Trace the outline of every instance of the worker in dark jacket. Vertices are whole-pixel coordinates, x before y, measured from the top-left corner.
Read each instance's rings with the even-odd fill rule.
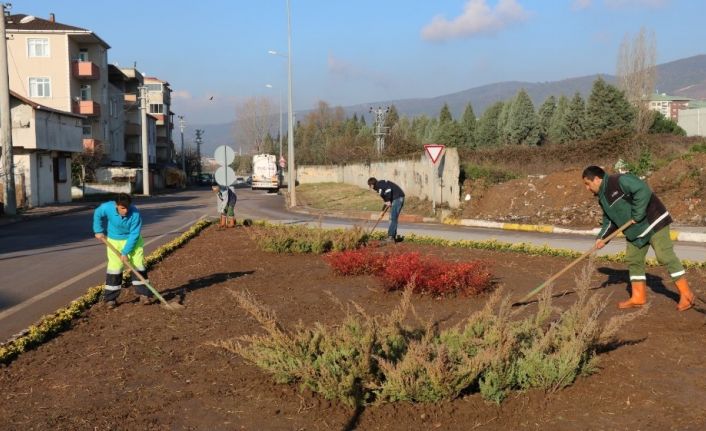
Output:
[[[634,222],[623,232],[627,240],[626,255],[632,291],[631,298],[618,304],[619,309],[639,307],[646,303],[646,284],[645,259],[650,245],[654,249],[658,262],[666,266],[674,283],[679,291],[680,299],[677,307],[678,311],[686,311],[694,305],[695,297],[688,284],[683,266],[675,253],[668,226],[673,220],[663,204],[644,181],[631,174],[616,174],[607,176],[602,168],[595,166],[589,166],[583,172],[582,176],[585,187],[596,196],[603,211],[603,224],[596,241],[596,247],[599,249],[605,246],[604,238],[629,221]]]
[[[396,241],[399,215],[403,207],[405,195],[401,188],[396,184],[391,181],[381,180],[372,177],[368,179],[368,184],[370,188],[378,193],[382,198],[384,202],[383,210],[390,208],[390,223],[388,229],[388,236],[386,240],[392,242]]]

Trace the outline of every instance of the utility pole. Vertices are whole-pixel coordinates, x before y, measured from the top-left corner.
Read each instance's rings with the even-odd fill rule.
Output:
[[[204,130],[200,129],[196,129],[195,131],[196,137],[195,142],[196,140],[197,148],[197,168],[198,180],[200,180],[201,174],[202,173],[200,145],[202,144],[202,136],[204,132]]]
[[[0,177],[4,176],[3,180],[4,212],[9,215],[15,215],[17,211],[14,176],[11,120],[7,48],[5,22],[6,13],[9,15],[5,8],[10,6],[0,2],[0,36],[1,40],[0,47],[0,139],[2,144],[0,152],[0,158],[3,162],[0,166]]]
[[[143,195],[150,196],[149,160],[148,146],[147,109],[147,87],[144,86],[139,87],[140,94],[141,124],[142,156],[143,186]]]
[[[376,109],[370,108],[369,112],[375,114],[375,122],[374,135],[376,139],[376,148],[378,155],[382,155],[384,151],[385,143],[385,137],[387,133],[387,128],[385,125],[386,119],[390,108],[388,106],[383,110],[380,106]]]
[[[178,118],[179,118],[179,124],[181,135],[181,158],[182,170],[185,174],[186,173],[185,164],[184,141],[184,136],[185,122],[184,118],[181,114]]]

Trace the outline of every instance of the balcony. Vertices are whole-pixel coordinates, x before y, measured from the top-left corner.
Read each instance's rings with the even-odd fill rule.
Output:
[[[101,145],[101,141],[97,139],[89,138],[83,138],[83,147],[85,151],[94,152],[98,146],[99,147]]]
[[[90,61],[74,61],[72,67],[72,73],[75,78],[85,80],[95,80],[100,78],[100,70],[98,66],[94,63]]]
[[[82,115],[91,116],[100,116],[101,112],[100,104],[94,101],[90,100],[84,100],[80,101],[73,102],[72,111],[73,113]]]
[[[127,92],[124,96],[124,103],[129,106],[136,105],[138,101],[137,95],[135,94],[127,94]]]

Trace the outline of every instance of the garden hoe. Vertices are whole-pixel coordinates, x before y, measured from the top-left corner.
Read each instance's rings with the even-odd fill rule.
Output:
[[[552,276],[547,280],[531,291],[518,302],[512,304],[513,306],[525,304],[528,300],[541,291],[563,274],[579,262],[597,250],[596,245],[594,246],[561,270]],[[634,223],[631,219],[603,240],[607,243]]]
[[[184,306],[178,303],[168,303],[140,273],[129,263],[125,262],[128,267],[144,284],[155,296],[160,301],[162,306],[167,309],[174,311],[180,310],[184,308]],[[101,238],[101,241],[105,243],[109,249],[113,251],[116,255],[121,256],[120,252],[111,244],[104,238]]]
[[[389,208],[389,206],[385,206],[376,222],[371,229],[368,234],[369,236],[372,235],[372,234],[379,223],[382,219],[385,214]]]

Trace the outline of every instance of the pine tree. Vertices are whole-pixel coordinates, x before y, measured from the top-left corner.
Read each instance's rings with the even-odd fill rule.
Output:
[[[554,113],[557,108],[555,96],[551,95],[546,99],[540,107],[538,112],[539,130],[540,135],[541,143],[546,143],[548,140],[549,131],[553,117]]]
[[[529,96],[525,90],[521,89],[516,96],[510,110],[506,127],[509,143],[514,144],[535,146],[539,144],[540,140],[540,133],[538,117],[534,110],[534,106]]]
[[[600,77],[594,81],[592,91],[589,97],[586,110],[586,119],[585,123],[586,137],[591,138],[595,138],[600,136],[607,131],[616,130],[630,130],[633,128],[634,114],[634,109],[625,97],[623,92],[611,85],[607,83]]]
[[[585,103],[580,93],[576,92],[568,106],[563,127],[561,142],[573,141],[578,140],[585,139]]]
[[[391,128],[395,126],[399,121],[399,114],[394,104],[389,107],[389,110],[385,119],[385,124],[383,125],[389,129],[386,130],[391,130]]]
[[[465,142],[464,141],[465,146],[470,148],[475,147],[475,133],[477,120],[470,101],[466,106],[461,121],[461,127]]]
[[[510,142],[510,131],[507,126],[508,126],[510,115],[514,101],[514,97],[504,103],[498,117],[497,122],[497,127],[498,131],[497,136],[497,140],[499,145],[503,145]]]
[[[562,139],[566,116],[566,113],[568,109],[569,102],[566,96],[561,95],[558,101],[550,122],[550,124],[547,136],[550,143],[560,143],[564,142]]]
[[[440,111],[439,118],[439,123],[443,124],[454,121],[453,120],[453,118],[447,103],[444,103],[444,104]]]
[[[485,147],[498,145],[498,119],[504,106],[504,102],[496,102],[496,103],[487,108],[478,122],[476,130],[476,143],[478,147]]]

